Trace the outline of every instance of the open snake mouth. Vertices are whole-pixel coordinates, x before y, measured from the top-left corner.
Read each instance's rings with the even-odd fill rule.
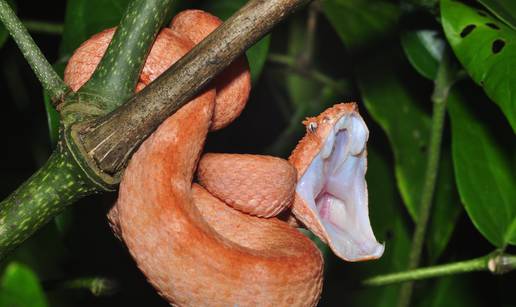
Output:
[[[326,240],[336,255],[348,261],[358,261],[378,258],[383,254],[384,246],[376,241],[370,223],[368,213],[368,198],[365,177],[367,166],[367,159],[366,144],[369,132],[361,117],[353,113],[348,113],[339,119],[328,134],[320,152],[316,155],[298,182],[296,191],[316,216],[325,232]]]

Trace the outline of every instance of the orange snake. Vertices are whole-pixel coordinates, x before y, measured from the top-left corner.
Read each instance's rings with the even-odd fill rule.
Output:
[[[239,115],[247,100],[250,89],[250,76],[246,60],[242,56],[215,80],[214,84],[168,119],[145,141],[131,159],[120,184],[119,197],[109,216],[116,234],[124,241],[139,267],[159,293],[173,305],[184,306],[313,306],[317,304],[322,288],[323,259],[317,247],[296,229],[275,216],[289,206],[295,218],[290,217],[291,224],[300,222],[327,243],[338,256],[351,262],[381,257],[384,247],[375,240],[368,218],[367,189],[365,182],[367,129],[354,103],[338,104],[306,122],[307,132],[287,161],[275,157],[249,155],[207,154],[200,159],[207,131],[223,128]],[[176,15],[169,28],[160,31],[143,69],[136,90],[142,89],[220,24],[220,19],[201,11],[189,10]],[[65,72],[65,80],[75,91],[88,80],[111,40],[115,29],[108,29],[94,36],[80,47],[71,58]],[[201,185],[192,183],[196,169]]]

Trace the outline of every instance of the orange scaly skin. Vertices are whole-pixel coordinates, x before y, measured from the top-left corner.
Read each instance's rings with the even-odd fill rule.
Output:
[[[192,185],[192,180],[202,149],[207,132],[211,128],[226,125],[240,113],[242,107],[232,108],[230,113],[223,114],[218,124],[214,126],[215,90],[209,90],[188,104],[164,122],[151,137],[146,140],[132,158],[123,176],[117,202],[109,216],[116,232],[124,241],[139,267],[162,296],[176,306],[316,306],[322,287],[323,260],[319,251],[311,241],[287,224],[275,218],[265,219],[248,215],[229,207],[198,185]],[[137,88],[139,90],[166,68],[149,66],[153,61],[171,63],[186,53],[194,44],[175,30],[167,34],[160,33],[147,61]],[[279,185],[278,204],[285,207],[290,201],[295,181],[295,170],[279,158],[260,158],[249,156],[242,159],[262,159],[263,165],[271,164],[269,168],[284,178],[273,183]],[[85,82],[100,60],[101,55],[95,55],[86,60],[74,55],[67,68],[67,80],[77,89]],[[229,105],[236,96],[239,104],[245,104],[250,86],[249,77],[244,84],[236,85],[231,81],[226,100],[217,95],[216,101]],[[80,48],[104,50],[109,40],[104,39],[113,32],[93,37],[98,41],[87,42]],[[249,183],[253,182],[257,189],[267,188],[271,183],[260,184],[251,178],[247,178]],[[201,21],[196,20],[195,27],[203,26]],[[77,72],[80,77],[80,82],[74,79]],[[276,169],[272,164],[275,160],[279,163]],[[209,155],[204,163],[210,165]],[[228,200],[235,199],[230,192]]]
[[[249,96],[251,81],[246,58],[241,57],[213,81],[213,85],[167,120],[141,146],[130,162],[122,178],[118,199],[108,216],[116,235],[125,242],[137,264],[160,294],[172,304],[183,306],[315,306],[322,290],[323,257],[313,243],[288,224],[274,217],[290,205],[296,218],[329,245],[337,256],[349,261],[361,261],[380,257],[385,247],[376,241],[369,222],[367,207],[367,187],[365,182],[367,129],[359,114],[355,103],[338,104],[316,117],[305,120],[308,134],[299,142],[288,161],[267,156],[224,154],[207,154],[200,159],[207,132],[228,125],[240,114]],[[222,23],[219,19],[202,11],[191,10],[180,13],[173,19],[170,29],[164,29],[159,33],[143,68],[135,90],[141,90]],[[114,33],[114,29],[108,29],[94,36],[80,47],[72,57],[65,71],[65,79],[75,91],[91,77]],[[196,170],[202,187],[192,182]]]
[[[209,192],[234,208],[249,214],[261,217],[274,217],[291,204],[295,193],[296,171],[292,165],[285,160],[276,157],[239,154],[205,154],[200,161],[198,168],[198,178],[200,182]]]

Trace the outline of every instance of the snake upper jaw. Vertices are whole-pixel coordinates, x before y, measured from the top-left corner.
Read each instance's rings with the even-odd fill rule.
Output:
[[[307,122],[308,135],[300,143],[296,149],[291,160],[300,173],[296,190],[296,198],[293,208],[294,214],[313,232],[329,245],[337,256],[348,261],[360,261],[380,258],[384,251],[384,245],[377,242],[369,222],[367,187],[365,179],[365,174],[367,167],[367,157],[366,144],[369,132],[364,122],[356,110],[356,104],[341,104],[323,113],[319,116]],[[296,151],[311,152],[313,157],[309,162],[307,156],[301,157],[296,156]],[[315,126],[319,131],[313,131]],[[318,143],[310,146],[309,143]]]

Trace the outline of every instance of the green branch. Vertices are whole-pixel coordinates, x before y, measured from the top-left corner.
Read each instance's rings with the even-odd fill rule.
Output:
[[[416,227],[413,235],[411,249],[409,256],[409,261],[408,270],[415,269],[419,264],[432,205],[439,165],[446,107],[449,91],[456,79],[457,73],[452,67],[447,53],[445,53],[439,67],[432,97],[433,107],[432,124],[429,145],[428,157],[423,188],[420,203],[418,217],[416,221]],[[403,285],[401,289],[398,305],[400,307],[405,307],[409,305],[414,283],[410,282]]]
[[[26,239],[49,220],[63,210],[70,204],[87,195],[106,190],[105,179],[92,169],[84,155],[62,139],[59,147],[43,167],[0,204],[0,260],[7,253]],[[108,50],[108,55],[97,70],[95,80],[99,85],[98,92],[94,85],[89,88],[91,96],[71,93],[65,97],[60,109],[64,126],[90,118],[84,115],[104,115],[114,108],[133,92],[146,56],[160,26],[165,20],[171,0],[133,0],[126,11],[114,39]],[[0,16],[15,39],[31,65],[43,84],[44,88],[50,92],[52,97],[61,99],[68,89],[45,59],[22,24],[4,0],[0,0]],[[99,108],[106,100],[118,103]],[[106,86],[110,88],[109,94],[119,94],[116,98],[106,94]],[[68,132],[65,128],[61,138]],[[66,87],[55,88],[61,84]],[[83,99],[93,97],[97,99]],[[111,61],[115,64],[106,64]]]
[[[4,23],[5,27],[8,31],[20,49],[23,55],[36,75],[43,87],[49,94],[54,105],[58,105],[69,90],[68,86],[63,81],[57,74],[37,46],[25,27],[5,0],[0,0],[0,20]]]
[[[59,23],[55,23],[42,21],[30,20],[23,20],[23,23],[27,30],[31,32],[39,33],[56,35],[60,35],[63,33],[64,25]]]
[[[79,92],[84,93],[93,93],[95,97],[102,96],[106,103],[105,110],[105,115],[122,104],[133,94],[142,68],[152,45],[159,30],[164,23],[172,7],[172,0],[134,0],[131,1],[105,54],[91,78]]]
[[[516,269],[516,255],[494,253],[486,256],[470,260],[463,261],[413,270],[377,276],[364,280],[363,284],[367,286],[383,286],[398,283],[432,278],[465,273],[479,271],[489,271],[495,274],[503,274]]]
[[[57,150],[48,160],[45,165],[0,204],[0,260],[10,251],[30,236],[43,225],[66,208],[70,204],[83,197],[98,190],[83,173],[79,166],[75,164],[66,151]]]

